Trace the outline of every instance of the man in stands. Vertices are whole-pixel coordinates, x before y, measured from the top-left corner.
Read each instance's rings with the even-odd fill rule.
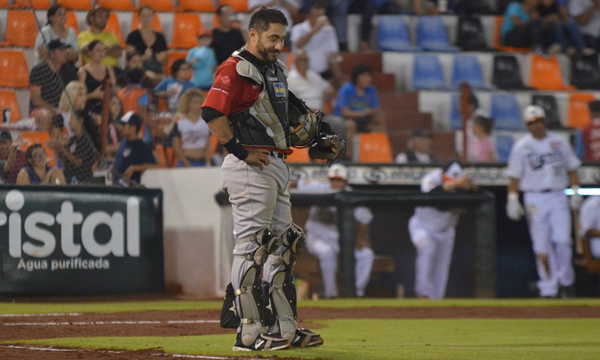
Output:
[[[229,57],[235,51],[244,46],[247,40],[247,33],[242,31],[238,28],[233,28],[233,11],[230,5],[220,5],[216,11],[219,22],[219,26],[213,29],[213,39],[210,46],[214,49],[217,60],[217,65],[219,65]]]
[[[590,103],[589,106],[591,118],[591,123],[582,130],[582,134],[584,147],[584,154],[583,159],[586,161],[592,161],[596,162],[600,161],[600,100],[595,100]]]
[[[428,164],[437,162],[437,160],[431,152],[432,137],[431,134],[424,130],[415,130],[407,143],[408,150],[404,153],[399,153],[394,161],[398,164],[413,164],[417,163]]]
[[[90,27],[90,29],[86,31],[82,31],[77,38],[78,44],[86,65],[91,59],[86,55],[87,45],[94,40],[98,40],[102,42],[106,49],[106,55],[102,62],[103,65],[115,68],[118,68],[118,59],[122,56],[122,51],[117,36],[113,33],[105,31],[105,28],[110,14],[109,10],[98,6],[89,11],[86,17],[86,22]]]
[[[13,140],[9,131],[4,130],[0,130],[0,179],[7,184],[15,184],[18,173],[21,169],[27,165],[24,152],[19,150],[19,146],[13,145]]]
[[[600,49],[600,0],[570,0],[568,4],[568,8],[570,15],[574,17],[575,21],[579,24],[580,29],[583,34],[584,39],[589,47],[598,50]]]

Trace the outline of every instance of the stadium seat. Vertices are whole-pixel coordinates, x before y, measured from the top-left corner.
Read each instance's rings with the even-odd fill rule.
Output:
[[[501,37],[501,31],[503,20],[503,16],[499,16],[495,19],[494,42],[494,48],[498,50],[507,52],[528,53],[529,49],[522,48],[510,47],[502,45],[500,41]]]
[[[50,0],[16,0],[12,1],[8,0],[0,0],[0,8],[11,9],[30,9],[32,8],[38,10],[42,10],[49,9],[52,4]]]
[[[463,121],[462,116],[460,110],[460,95],[458,94],[453,94],[451,100],[451,101],[450,124],[451,128],[457,130],[458,130],[462,129]]]
[[[159,32],[163,32],[159,17],[157,13],[155,13],[151,28],[155,31]],[[140,25],[140,24],[137,12],[133,12],[132,17],[131,25],[131,29],[134,30],[139,29]]]
[[[293,149],[293,153],[286,158],[286,162],[289,163],[310,163],[311,161],[308,152],[309,148],[306,148],[302,149]]]
[[[589,108],[589,102],[595,100],[594,95],[589,93],[577,93],[575,94],[571,94],[569,98],[568,121],[567,123],[568,127],[575,128],[582,128],[590,124],[591,118]]]
[[[342,56],[342,61],[340,64],[340,68],[342,72],[346,74],[350,74],[355,66],[361,64],[365,64],[369,66],[375,72],[382,72],[383,68],[382,53],[357,53],[345,52],[341,54]]]
[[[419,18],[417,28],[417,45],[425,50],[447,52],[456,52],[461,50],[457,47],[451,46],[449,43],[447,31],[441,17],[435,16],[424,16]]]
[[[395,74],[391,73],[386,73],[374,72],[373,75],[373,84],[378,92],[392,92],[396,90],[396,78]]]
[[[220,0],[219,4],[222,5],[230,5],[234,12],[238,12],[247,13],[248,11],[248,1],[246,0]]]
[[[152,7],[155,11],[160,12],[173,12],[180,11],[181,9],[174,6],[173,5],[173,1],[171,0],[140,0],[139,2],[139,6],[148,6]]]
[[[190,49],[198,45],[197,38],[198,32],[201,28],[201,24],[200,17],[195,13],[175,13],[173,24],[173,33],[170,48]]]
[[[15,92],[10,90],[0,90],[0,110],[7,108],[11,109],[11,113],[9,122],[15,122],[21,119],[18,103]]]
[[[187,51],[168,51],[167,54],[167,65],[166,65],[164,70],[167,75],[171,76],[171,67],[174,61],[178,59],[186,59],[187,55]]]
[[[489,87],[485,84],[482,73],[481,66],[477,57],[470,55],[456,55],[453,60],[453,69],[451,82],[453,89],[459,89],[463,82],[467,82],[473,89],[489,89]]]
[[[513,94],[492,94],[491,99],[491,108],[490,115],[495,121],[495,128],[503,130],[524,130],[524,125],[522,121],[520,108],[516,98]]]
[[[569,90],[574,90],[575,87],[566,85],[564,84],[560,65],[556,56],[549,57],[544,57],[537,55],[531,55],[530,84],[533,88],[541,90],[556,90],[560,91]]]
[[[392,151],[389,139],[387,133],[362,133],[357,135],[358,147],[358,162],[363,163],[393,163],[393,158]]]
[[[118,39],[121,46],[122,47],[126,46],[125,45],[117,15],[115,12],[111,12],[105,28],[104,31],[109,32],[110,32],[116,35]]]
[[[440,61],[436,55],[418,55],[414,56],[412,85],[414,89],[422,90],[445,89],[447,88]]]
[[[403,17],[401,16],[387,15],[379,16],[378,39],[378,46],[380,51],[417,51],[421,49],[417,47],[412,46],[408,27]]]
[[[40,144],[44,149],[47,155],[47,164],[50,166],[56,166],[56,161],[52,149],[48,146],[48,142],[51,140],[48,132],[34,131],[24,131],[20,133],[20,150],[24,152],[26,151],[28,147],[34,144]]]
[[[60,5],[67,9],[72,10],[91,10],[93,6],[92,4],[92,0],[58,0],[56,5]]]
[[[34,47],[38,31],[38,27],[34,13],[31,11],[27,11],[9,10],[6,19],[6,30],[5,41],[9,46],[24,47]]]
[[[133,6],[131,0],[97,0],[98,7],[99,6],[108,9],[112,10],[121,11],[133,11],[137,10],[137,8]]]
[[[503,162],[508,162],[509,156],[510,156],[510,152],[514,143],[513,137],[509,135],[496,135],[496,145],[498,157],[498,161]]]
[[[211,12],[215,12],[216,10],[213,5],[212,0],[179,0],[179,4],[182,8],[182,9],[187,11],[204,12],[210,13]]]
[[[589,56],[575,56],[571,58],[571,84],[575,86],[579,89],[593,89],[595,90],[600,89],[600,69],[597,55],[591,55]]]
[[[485,32],[481,21],[479,17],[467,16],[461,16],[459,19],[457,31],[457,46],[461,48],[464,51],[485,51],[489,50],[485,37]]]
[[[5,87],[27,88],[29,85],[29,71],[24,53],[18,50],[0,50],[0,86]]]
[[[493,72],[493,78],[492,83],[499,88],[505,90],[522,90],[529,89],[523,84],[520,66],[516,57],[512,55],[498,55],[494,57]]]
[[[564,129],[560,120],[559,115],[559,111],[556,99],[553,95],[541,95],[532,95],[532,104],[540,106],[544,109],[547,117],[547,126],[549,129],[556,130]]]
[[[72,11],[66,11],[66,21],[65,26],[73,28],[77,36],[78,34],[79,36],[80,31],[77,19],[75,13]]]

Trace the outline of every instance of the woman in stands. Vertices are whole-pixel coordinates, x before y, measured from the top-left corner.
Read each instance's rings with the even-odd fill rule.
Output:
[[[116,121],[123,116],[123,106],[121,101],[117,95],[112,95],[110,100],[109,107],[109,116],[107,130],[107,139],[105,153],[105,159],[108,166],[114,162],[115,155],[117,151],[120,144],[120,138],[119,133],[116,126]]]
[[[27,164],[18,174],[16,182],[17,185],[39,185],[50,184],[63,185],[66,183],[63,174],[59,169],[50,167],[46,164],[47,156],[46,152],[40,144],[33,144],[27,148],[25,156]]]
[[[178,160],[177,167],[198,167],[210,165],[210,138],[211,134],[206,123],[201,117],[201,109],[204,101],[204,97],[200,91],[196,89],[190,89],[183,94],[180,100],[178,108],[178,113],[182,116],[175,125],[172,132],[173,140],[173,148]]]
[[[37,36],[35,44],[35,66],[46,58],[47,54],[47,45],[50,41],[58,39],[62,40],[67,45],[71,47],[67,51],[67,61],[70,63],[76,63],[78,59],[78,54],[79,50],[77,41],[77,37],[73,28],[66,27],[66,9],[59,5],[50,7],[47,12],[47,23],[40,31]]]
[[[87,54],[91,59],[89,63],[79,69],[78,74],[79,81],[85,84],[87,91],[87,95],[86,110],[90,111],[97,106],[102,106],[102,102],[104,95],[104,87],[105,81],[109,80],[113,87],[116,83],[116,79],[114,71],[112,68],[102,65],[102,62],[105,56],[105,47],[102,42],[98,40],[93,40],[87,47]]]
[[[162,75],[164,66],[167,64],[167,44],[163,34],[152,29],[152,24],[155,13],[153,9],[149,6],[145,5],[140,7],[138,11],[138,17],[140,21],[140,28],[131,32],[126,39],[126,49],[127,53],[134,51],[138,52],[141,56],[144,69]]]

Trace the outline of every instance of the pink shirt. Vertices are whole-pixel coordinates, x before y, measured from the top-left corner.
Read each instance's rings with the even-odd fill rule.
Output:
[[[490,162],[494,161],[494,158],[490,157],[490,153],[496,154],[496,148],[494,140],[489,136],[481,139],[473,136],[469,150],[469,161],[474,162]]]

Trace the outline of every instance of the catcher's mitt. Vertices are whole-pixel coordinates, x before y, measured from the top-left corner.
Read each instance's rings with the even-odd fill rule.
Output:
[[[325,134],[321,133],[317,138],[315,143],[309,150],[309,155],[311,160],[318,159],[322,159],[327,160],[327,163],[330,164],[337,160],[341,159],[346,154],[346,142],[340,135],[334,134]]]

